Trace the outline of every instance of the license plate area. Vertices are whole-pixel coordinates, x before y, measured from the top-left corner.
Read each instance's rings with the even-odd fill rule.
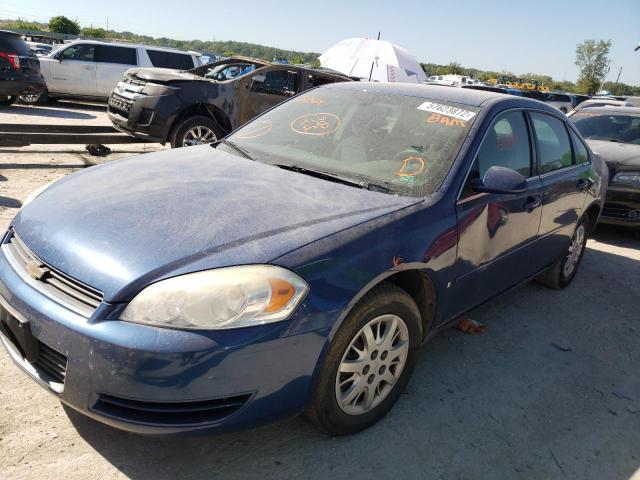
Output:
[[[39,341],[32,335],[29,322],[20,321],[0,304],[0,330],[20,353],[25,360],[31,363],[35,362],[38,357],[39,351]]]
[[[43,343],[33,336],[29,322],[15,316],[3,305],[0,296],[0,345],[4,346],[12,360],[40,384],[57,394],[63,394],[66,375],[67,359],[65,355]]]

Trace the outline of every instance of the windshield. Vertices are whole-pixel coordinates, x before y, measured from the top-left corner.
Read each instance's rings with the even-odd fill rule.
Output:
[[[640,144],[640,114],[633,115],[616,113],[612,114],[589,112],[579,112],[570,117],[572,121],[585,139],[613,141],[623,143]]]
[[[268,112],[230,135],[228,139],[257,161],[266,163],[292,166],[334,174],[343,178],[384,186],[391,193],[414,196],[428,196],[438,189],[448,171],[478,112],[477,108],[421,98],[328,88],[322,88],[309,91]],[[239,153],[227,145],[220,145],[224,150],[235,154]]]

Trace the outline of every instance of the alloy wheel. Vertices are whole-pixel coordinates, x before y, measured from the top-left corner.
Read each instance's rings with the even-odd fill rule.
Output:
[[[205,144],[212,143],[217,141],[217,137],[213,130],[208,127],[204,126],[196,125],[188,130],[185,134],[183,138],[183,146],[189,146]]]
[[[583,224],[579,225],[574,233],[563,268],[563,273],[566,278],[570,277],[575,270],[584,247],[585,237],[585,228]]]
[[[343,412],[350,415],[362,415],[374,409],[389,395],[404,369],[409,349],[409,332],[404,320],[397,315],[387,314],[375,318],[362,327],[352,340],[346,350],[339,365],[335,383],[335,393],[338,405]]]
[[[27,94],[24,94],[20,96],[20,100],[25,103],[32,104],[37,103],[40,98],[42,94],[40,93],[31,93]]]

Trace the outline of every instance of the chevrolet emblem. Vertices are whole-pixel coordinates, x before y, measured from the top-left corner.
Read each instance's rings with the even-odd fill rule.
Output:
[[[47,271],[42,264],[33,261],[29,261],[26,265],[26,269],[29,276],[36,280],[41,280],[47,272]]]

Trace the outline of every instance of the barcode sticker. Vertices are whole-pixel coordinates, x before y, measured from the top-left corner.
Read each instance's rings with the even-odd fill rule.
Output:
[[[417,109],[425,111],[437,113],[465,121],[471,120],[477,113],[460,108],[448,105],[431,102],[427,101],[418,106]]]

